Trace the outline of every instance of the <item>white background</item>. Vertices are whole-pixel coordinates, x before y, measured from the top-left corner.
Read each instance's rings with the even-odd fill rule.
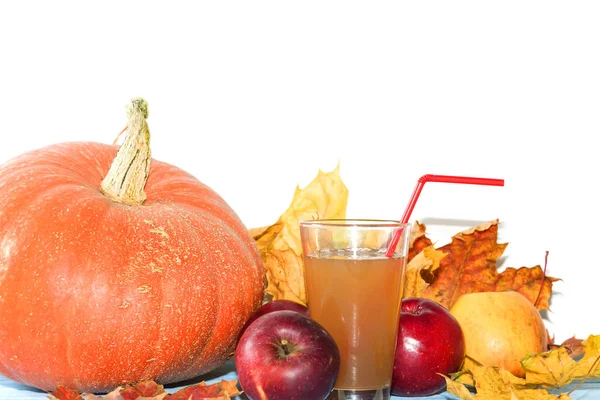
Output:
[[[154,158],[182,167],[221,194],[250,228],[270,224],[289,206],[296,185],[306,186],[321,169],[328,171],[340,163],[341,175],[349,190],[348,217],[400,218],[419,176],[426,174],[465,175],[506,179],[505,187],[459,186],[435,183],[426,185],[412,217],[427,223],[431,238],[441,245],[462,229],[496,218],[501,220],[500,242],[510,242],[500,268],[543,265],[545,252],[549,250],[548,275],[564,279],[556,283],[547,325],[557,341],[600,333],[600,321],[594,308],[599,291],[598,228],[600,222],[598,189],[600,185],[597,138],[600,128],[600,7],[598,2],[513,1],[333,2],[321,1],[165,2],[22,2],[2,2],[0,13],[0,163],[26,151],[56,142],[82,140],[111,143],[125,124],[124,106],[132,96],[143,96],[149,103]]]

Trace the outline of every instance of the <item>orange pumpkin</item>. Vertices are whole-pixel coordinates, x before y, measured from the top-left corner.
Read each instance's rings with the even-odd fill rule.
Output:
[[[255,244],[237,215],[218,194],[181,169],[150,158],[146,103],[136,98],[130,106],[127,137],[117,153],[118,147],[88,142],[57,144],[21,155],[0,167],[0,374],[17,381],[49,391],[60,385],[81,391],[100,392],[127,383],[150,379],[163,383],[179,381],[207,372],[224,362],[232,353],[238,333],[248,318],[262,303],[264,284],[263,266]]]

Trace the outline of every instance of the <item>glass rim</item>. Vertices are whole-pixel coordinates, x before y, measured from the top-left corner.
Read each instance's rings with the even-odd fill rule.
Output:
[[[377,228],[387,228],[385,227],[396,228],[409,227],[410,223],[403,223],[397,220],[371,219],[361,219],[353,218],[349,219],[338,218],[334,219],[323,219],[303,220],[299,221],[300,226],[311,226],[334,227],[354,227]]]

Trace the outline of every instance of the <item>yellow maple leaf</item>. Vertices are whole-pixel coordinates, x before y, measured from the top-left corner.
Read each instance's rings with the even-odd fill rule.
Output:
[[[423,293],[432,281],[435,271],[439,268],[441,260],[446,256],[446,253],[435,249],[433,245],[430,245],[411,259],[405,268],[404,298],[415,297],[423,297]]]
[[[577,362],[577,371],[576,376],[581,377],[590,376],[596,378],[600,378],[600,363],[597,362],[600,357],[600,335],[591,335],[581,343],[584,351],[584,357]]]
[[[545,352],[532,355],[525,358],[521,363],[526,373],[525,378],[529,384],[534,384],[549,387],[559,388],[568,384],[576,380],[591,378],[600,378],[600,364],[598,361],[600,358],[600,335],[591,335],[581,343],[585,353],[579,361],[573,360],[564,346]]]
[[[521,363],[526,372],[526,381],[531,384],[549,386],[557,388],[564,386],[571,382],[576,378],[577,370],[577,362],[571,358],[564,346],[547,352],[535,354],[524,359]]]
[[[462,400],[474,400],[474,395],[469,391],[465,385],[444,375],[446,382],[446,390],[450,393],[458,397]]]
[[[297,187],[290,206],[280,217],[276,223],[268,227],[249,230],[258,246],[265,267],[267,283],[266,293],[274,300],[281,299],[286,299],[306,304],[306,293],[304,283],[304,270],[299,225],[300,220],[339,218],[345,218],[348,195],[348,191],[339,174],[339,163],[336,168],[330,172],[319,171],[317,176],[304,190]]]
[[[482,398],[512,399],[513,395],[520,399],[518,392],[524,388],[525,381],[519,378],[514,376],[502,368],[483,366],[478,366],[470,368],[474,380],[477,393],[480,397],[476,397],[477,400]]]
[[[491,399],[506,400],[570,400],[570,393],[550,394],[545,388],[559,389],[575,381],[582,381],[589,378],[600,378],[600,335],[591,335],[581,343],[585,354],[577,361],[571,357],[567,348],[562,346],[549,351],[531,355],[521,361],[526,374],[524,379],[518,378],[501,368],[478,365],[467,358],[465,361],[466,369],[452,378],[446,378],[448,391],[464,400],[486,400]],[[477,394],[473,395],[466,390],[466,385],[475,387]]]
[[[531,387],[526,384],[525,380],[514,376],[502,368],[483,366],[472,366],[468,373],[471,377],[476,391],[475,395],[471,394],[463,384],[446,376],[447,389],[449,393],[453,394],[463,400],[570,400],[569,394],[564,394],[556,395],[548,393],[546,389]]]

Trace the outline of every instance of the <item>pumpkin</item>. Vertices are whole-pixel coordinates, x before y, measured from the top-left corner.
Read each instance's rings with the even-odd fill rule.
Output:
[[[122,384],[152,379],[160,383],[181,381],[208,372],[223,363],[233,352],[239,330],[262,302],[264,286],[263,264],[255,244],[239,217],[218,194],[191,175],[172,165],[151,159],[146,101],[135,98],[129,106],[127,134],[121,146],[87,142],[71,142],[52,145],[20,155],[0,167],[0,374],[19,382],[46,390],[53,390],[59,385],[86,392],[103,392]]]

